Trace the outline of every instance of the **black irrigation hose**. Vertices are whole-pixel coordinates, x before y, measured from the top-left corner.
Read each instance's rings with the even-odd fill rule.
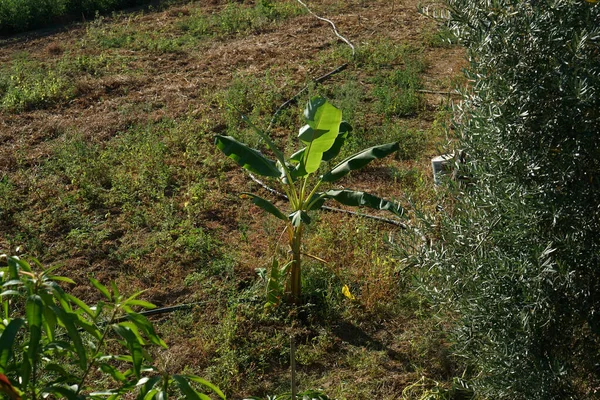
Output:
[[[352,57],[354,57],[356,53],[354,45],[339,33],[336,26],[331,20],[321,17],[316,14],[301,0],[295,0],[299,3],[312,15],[318,19],[331,25],[335,35],[349,46],[352,50]],[[308,85],[306,85],[293,96],[282,104],[274,113],[267,129],[267,133],[272,127],[280,113],[287,107],[295,103],[302,94],[308,89]],[[348,67],[349,63],[344,63],[331,71],[313,80],[314,83],[318,84],[323,82],[332,76],[342,71]]]
[[[146,317],[149,316],[164,314],[174,312],[180,310],[190,309],[197,305],[209,303],[209,301],[205,301],[201,302],[196,302],[177,305],[141,311],[136,313]],[[124,315],[114,319],[111,323],[115,324],[127,321],[129,316]],[[103,326],[107,325],[110,321],[99,322],[97,326]],[[83,327],[78,330],[83,332]]]
[[[308,85],[306,85],[292,97],[286,101],[275,111],[271,120],[268,127],[267,132],[272,127],[280,113],[287,107],[295,103],[302,94],[308,89]],[[321,83],[328,79],[332,76],[342,71],[348,67],[349,63],[344,63],[333,70],[313,80],[317,84]]]

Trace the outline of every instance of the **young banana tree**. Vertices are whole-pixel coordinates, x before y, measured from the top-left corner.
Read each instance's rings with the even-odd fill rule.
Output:
[[[397,142],[371,147],[357,153],[341,161],[326,173],[317,177],[315,175],[323,162],[328,162],[337,156],[351,131],[350,125],[342,120],[342,112],[321,97],[314,97],[308,102],[304,114],[307,124],[301,128],[298,137],[303,147],[287,158],[266,133],[258,128],[246,117],[241,116],[256,132],[275,156],[275,160],[270,159],[257,150],[253,149],[229,136],[215,135],[215,145],[226,155],[242,167],[253,173],[279,180],[289,202],[289,210],[281,210],[268,200],[251,193],[244,193],[259,207],[287,223],[292,259],[282,270],[290,277],[286,285],[285,294],[289,302],[299,305],[301,298],[301,267],[302,241],[304,225],[311,222],[309,212],[320,208],[328,198],[349,206],[366,206],[376,209],[389,211],[399,216],[403,215],[403,209],[397,204],[364,192],[345,189],[320,191],[323,184],[335,182],[354,170],[360,169],[373,160],[382,158],[398,150],[399,146]],[[280,274],[278,264],[274,261],[270,277]]]

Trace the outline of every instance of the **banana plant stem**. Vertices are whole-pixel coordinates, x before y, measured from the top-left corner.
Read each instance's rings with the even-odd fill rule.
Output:
[[[290,302],[297,305],[300,304],[301,294],[301,248],[303,225],[296,227],[294,227],[291,241],[292,255],[292,260],[290,282]]]

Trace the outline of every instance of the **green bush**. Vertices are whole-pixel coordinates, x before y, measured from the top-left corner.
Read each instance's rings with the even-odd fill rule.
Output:
[[[226,398],[218,388],[201,378],[193,375],[172,374],[154,366],[148,350],[153,346],[167,348],[165,342],[159,337],[150,321],[140,312],[135,312],[134,308],[155,308],[151,303],[138,299],[141,292],[130,296],[120,294],[115,284],[109,289],[93,278],[91,282],[104,299],[92,306],[69,293],[63,286],[76,284],[71,279],[55,275],[56,267],[45,268],[34,258],[31,263],[20,257],[0,255],[0,271],[2,324],[0,324],[0,393],[8,394],[11,399],[65,398],[74,400],[100,398],[118,399],[136,392],[138,399],[162,399],[178,391],[188,399],[209,398],[196,388],[208,389],[222,399]],[[110,388],[101,390],[101,385]]]
[[[431,222],[434,243],[423,253],[429,269],[422,279],[436,305],[457,315],[455,351],[478,370],[477,389],[493,399],[555,399],[592,398],[600,383],[599,357],[600,331],[600,214],[598,210],[600,191],[600,6],[591,2],[562,0],[516,1],[446,0],[451,12],[450,28],[468,49],[470,65],[468,76],[475,84],[458,111],[460,146],[468,155],[467,164],[457,166],[461,176],[469,176],[469,185],[456,191],[454,200],[446,206],[447,213]]]
[[[79,20],[84,16],[91,19],[98,13],[104,13],[136,5],[148,3],[148,0],[3,0],[0,3],[0,34],[9,34],[39,28],[52,23],[62,22],[73,18]]]

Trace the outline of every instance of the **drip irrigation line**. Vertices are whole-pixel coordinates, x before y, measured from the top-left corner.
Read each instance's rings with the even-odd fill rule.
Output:
[[[344,213],[365,218],[371,219],[390,224],[397,226],[403,229],[408,229],[407,225],[401,222],[394,220],[390,219],[369,214],[366,214],[348,210],[341,209],[333,207],[325,206],[321,206],[321,209],[334,212]]]
[[[316,14],[301,0],[297,0],[297,2],[301,4],[309,13],[318,19],[322,21],[326,22],[331,25],[334,32],[336,36],[346,43],[352,50],[352,55],[354,58],[355,52],[355,48],[353,44],[351,42],[341,35],[339,33],[336,26],[331,20],[321,17]]]
[[[190,309],[197,305],[209,303],[211,301],[204,301],[200,302],[187,303],[178,305],[152,309],[138,312],[138,314],[145,316],[150,316],[164,314],[174,312],[180,310]],[[127,320],[127,315],[115,319],[112,323],[118,323],[123,322]],[[103,325],[107,323],[101,324]]]
[[[420,93],[432,94],[451,95],[461,95],[461,93],[455,90],[453,91],[449,91],[431,90],[421,89],[419,90],[415,90]]]
[[[322,17],[316,14],[301,0],[295,0],[299,3],[314,17],[331,25],[335,35],[350,47],[352,51],[352,58],[354,58],[356,53],[355,46],[347,39],[339,33],[335,24],[331,20]],[[308,85],[305,85],[301,90],[282,104],[279,107],[273,114],[268,127],[267,132],[271,129],[280,113],[287,107],[296,102],[301,95],[308,90]],[[334,75],[346,69],[350,65],[346,62],[327,73],[313,80],[314,83],[319,84],[325,81]]]
[[[369,214],[366,214],[348,210],[333,207],[325,206],[321,206],[321,209],[328,211],[343,213],[361,217],[371,219],[390,224],[397,226],[403,229],[407,229],[409,227],[407,225],[401,222],[394,220],[390,219]],[[270,187],[263,182],[256,178],[253,174],[249,173],[250,178],[256,183],[272,194],[282,199],[288,200],[288,196]]]
[[[179,310],[190,309],[197,305],[210,303],[212,301],[204,301],[200,302],[196,302],[164,307],[141,311],[136,313],[145,316],[150,316],[164,314],[174,312]],[[97,324],[100,328],[109,324],[117,324],[128,320],[128,315],[123,315],[123,316],[116,318],[112,321],[106,321],[98,322]],[[78,328],[78,332],[83,332],[85,328]]]
[[[275,122],[280,113],[287,107],[296,102],[301,95],[309,88],[306,84],[303,88],[292,97],[279,106],[279,108],[275,111],[267,129],[268,132]],[[344,63],[333,70],[313,80],[314,83],[319,84],[325,81],[334,75],[344,70],[348,67],[348,63]]]

